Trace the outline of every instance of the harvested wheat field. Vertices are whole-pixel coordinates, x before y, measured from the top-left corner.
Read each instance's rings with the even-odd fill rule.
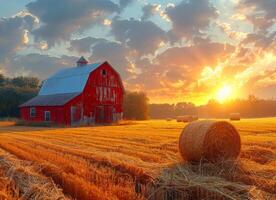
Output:
[[[242,149],[239,160],[213,164],[209,163],[201,163],[193,164],[183,161],[178,150],[178,140],[181,132],[186,124],[173,121],[150,121],[127,123],[116,126],[70,128],[38,128],[14,126],[6,123],[0,124],[0,199],[77,199],[81,200],[114,199],[166,199],[170,200],[177,199],[276,199],[276,117],[266,119],[248,119],[232,122],[241,135]]]

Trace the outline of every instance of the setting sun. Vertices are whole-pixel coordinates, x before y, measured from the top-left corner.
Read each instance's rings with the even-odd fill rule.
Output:
[[[231,96],[233,92],[233,88],[231,86],[227,85],[224,86],[218,90],[217,94],[216,95],[216,99],[221,102],[223,102],[231,97]]]

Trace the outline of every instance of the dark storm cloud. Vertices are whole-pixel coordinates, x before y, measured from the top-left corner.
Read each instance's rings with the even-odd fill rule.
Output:
[[[0,21],[0,62],[3,62],[4,59],[16,53],[17,50],[26,45],[28,38],[25,37],[29,37],[27,35],[27,31],[32,29],[35,23],[35,18],[28,14],[27,14],[20,16],[20,15],[9,18],[1,18]]]
[[[167,40],[165,31],[152,22],[150,21],[141,21],[133,19],[128,20],[124,20],[114,19],[112,25],[112,29],[111,31],[115,38],[117,40],[121,42],[131,49],[136,50],[139,55],[144,55],[153,54],[159,47],[161,42],[165,42]]]
[[[179,4],[174,7],[169,7],[165,10],[168,17],[172,22],[173,27],[170,32],[172,40],[176,40],[181,38],[185,38],[189,40],[193,39],[196,36],[202,35],[205,30],[209,27],[211,20],[218,16],[216,8],[207,0],[191,0],[187,1],[183,1]]]
[[[93,25],[101,23],[104,18],[108,15],[119,11],[119,6],[110,0],[83,0],[79,1],[73,0],[37,0],[26,5],[28,10],[39,18],[41,22],[41,26],[37,29],[32,32],[36,40],[43,40],[47,41],[50,47],[56,43],[61,41],[70,39],[71,35],[76,32],[80,32],[87,29],[91,28]]]
[[[253,11],[244,13],[247,17],[247,19],[253,23],[255,27],[256,28],[262,31],[265,30],[270,27],[274,24],[276,23],[276,11],[275,13],[276,7],[276,1],[274,0],[241,0],[238,5],[238,9],[243,9],[247,10],[249,9],[253,9]]]

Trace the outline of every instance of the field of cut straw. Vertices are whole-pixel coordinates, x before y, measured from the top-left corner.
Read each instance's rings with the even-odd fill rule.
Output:
[[[156,120],[141,122],[125,123],[121,125],[114,126],[71,128],[47,128],[15,126],[11,123],[0,122],[0,200],[27,199],[51,199],[55,200],[62,199],[94,200],[115,199],[129,200],[136,199],[164,199],[168,200],[193,199],[276,199],[276,117],[266,119],[248,119],[232,122],[241,134],[242,146],[242,151],[238,160],[214,164],[204,163],[191,164],[182,160],[178,151],[178,138],[186,124],[174,121]]]

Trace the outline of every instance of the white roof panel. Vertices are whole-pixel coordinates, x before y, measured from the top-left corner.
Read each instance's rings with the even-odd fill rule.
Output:
[[[44,81],[40,90],[39,95],[47,95],[60,94],[71,93],[82,92],[84,88],[89,77],[89,74],[101,65],[103,64],[101,63],[95,63],[93,64],[89,64],[84,66],[80,66],[76,67],[63,69],[58,71],[58,72],[51,76],[46,80]]]

